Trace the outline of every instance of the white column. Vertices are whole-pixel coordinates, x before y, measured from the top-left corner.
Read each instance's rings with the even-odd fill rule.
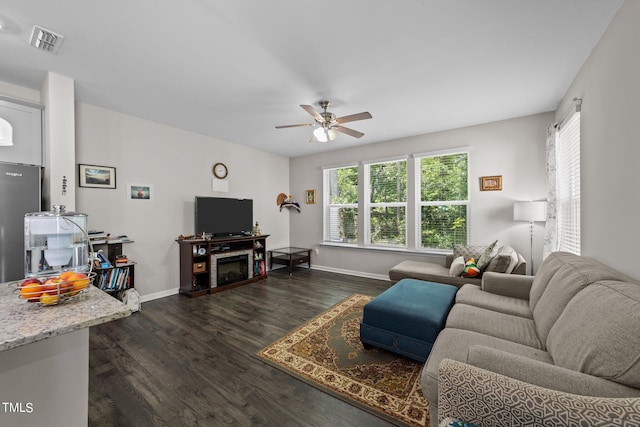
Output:
[[[75,158],[75,103],[74,80],[52,72],[48,72],[43,82],[41,90],[41,101],[45,106],[44,134],[45,162],[43,192],[44,203],[43,210],[48,210],[54,205],[65,205],[68,212],[75,210],[75,192],[77,180],[77,168]],[[63,189],[63,184],[66,179],[66,189]]]

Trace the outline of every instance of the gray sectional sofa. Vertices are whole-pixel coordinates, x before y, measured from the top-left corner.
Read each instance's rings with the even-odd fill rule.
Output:
[[[481,278],[466,278],[459,275],[451,274],[450,268],[453,261],[459,255],[455,252],[456,248],[454,246],[454,254],[447,254],[444,265],[428,262],[409,260],[402,261],[389,270],[389,279],[393,284],[402,279],[408,278],[453,285],[459,287],[469,283],[474,284],[481,284]],[[526,274],[526,262],[524,258],[512,248],[508,246],[501,246],[492,257],[491,261],[483,271],[496,272],[507,272],[511,274],[523,275]],[[469,255],[473,257],[477,260],[481,257],[481,252],[489,246],[476,246],[477,253],[470,252]],[[464,246],[468,249],[474,247]]]
[[[589,420],[609,420],[611,425],[622,425],[621,420],[637,420],[640,394],[640,282],[590,258],[557,251],[546,258],[535,277],[509,274],[485,273],[481,285],[465,284],[457,293],[455,303],[447,318],[445,327],[438,336],[422,373],[422,388],[430,406],[432,426],[437,426],[439,417],[457,417],[482,426],[523,424],[525,419],[533,425],[589,425]],[[599,406],[585,406],[585,396],[598,396],[606,402]],[[540,389],[529,401],[518,385]],[[558,410],[545,396],[553,392],[564,407]],[[611,399],[616,404],[606,405],[607,398],[632,398],[637,399]],[[628,408],[608,413],[608,408]],[[451,367],[458,370],[451,375]]]

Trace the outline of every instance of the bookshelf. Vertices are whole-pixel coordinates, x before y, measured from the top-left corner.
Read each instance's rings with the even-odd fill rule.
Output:
[[[100,232],[89,233],[92,243],[92,247],[95,252],[100,254],[102,262],[95,264],[93,270],[96,274],[93,285],[106,292],[120,299],[122,291],[135,287],[135,262],[130,261],[124,262],[116,262],[116,257],[123,255],[122,250],[123,244],[134,242],[128,238],[122,239],[111,239],[106,235],[95,235]]]
[[[94,285],[105,292],[112,293],[116,293],[127,289],[134,288],[134,274],[135,262],[128,262],[126,263],[118,263],[109,267],[94,269],[96,276],[94,281]]]

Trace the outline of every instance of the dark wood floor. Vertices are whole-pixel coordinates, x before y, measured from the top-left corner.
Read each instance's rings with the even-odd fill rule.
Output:
[[[266,364],[255,357],[256,352],[314,316],[354,293],[376,295],[389,287],[389,282],[298,268],[291,277],[284,269],[271,272],[268,280],[193,299],[177,295],[144,303],[142,311],[127,318],[90,328],[89,413],[89,426],[214,426],[225,425],[314,426],[387,426],[387,422],[316,389]]]

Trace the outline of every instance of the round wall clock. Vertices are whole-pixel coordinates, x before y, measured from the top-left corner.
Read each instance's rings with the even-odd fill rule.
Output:
[[[216,178],[222,179],[226,178],[228,174],[228,170],[227,166],[223,163],[218,162],[214,164],[213,169],[213,174],[214,174]]]

